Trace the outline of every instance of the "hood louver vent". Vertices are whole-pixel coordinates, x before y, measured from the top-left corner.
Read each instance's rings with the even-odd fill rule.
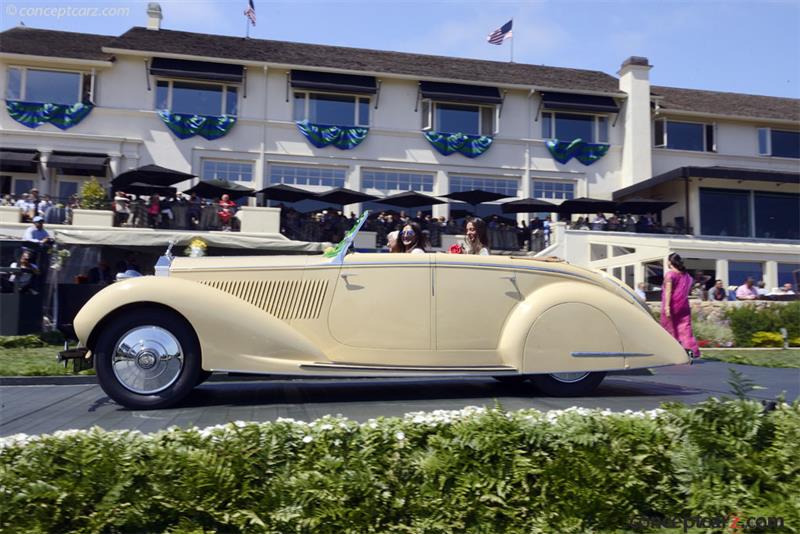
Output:
[[[303,319],[318,319],[320,314],[327,288],[328,282],[323,280],[299,281],[240,281],[224,280],[222,281],[206,281],[202,283],[230,294],[247,302],[273,315],[282,320]]]

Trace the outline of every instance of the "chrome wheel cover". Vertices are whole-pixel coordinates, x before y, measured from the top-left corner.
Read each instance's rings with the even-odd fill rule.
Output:
[[[588,372],[567,372],[563,373],[551,373],[549,376],[560,382],[565,383],[574,383],[579,382],[585,378],[591,373]]]
[[[143,395],[155,394],[166,389],[176,382],[182,371],[184,364],[184,357],[181,346],[176,337],[167,330],[152,324],[134,328],[123,335],[115,345],[112,357],[112,369],[115,377],[122,386],[135,393]]]

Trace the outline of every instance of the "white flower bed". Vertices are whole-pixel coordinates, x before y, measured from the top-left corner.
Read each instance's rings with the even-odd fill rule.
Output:
[[[370,419],[363,423],[358,423],[340,415],[324,417],[310,422],[281,417],[272,422],[245,422],[240,420],[206,427],[201,429],[195,426],[183,429],[175,426],[150,434],[144,434],[137,430],[108,431],[109,434],[128,435],[136,435],[145,439],[153,439],[165,433],[182,431],[198,433],[201,437],[217,441],[224,437],[227,433],[253,425],[263,425],[280,424],[292,426],[302,442],[307,444],[313,442],[316,435],[336,429],[354,432],[360,427],[378,429],[380,421],[376,419]],[[655,419],[665,411],[660,409],[641,411],[626,410],[622,412],[614,412],[608,409],[592,409],[574,406],[563,410],[550,410],[545,412],[533,409],[527,409],[505,413],[508,418],[526,422],[556,424],[564,418],[577,416],[584,417],[626,417]],[[498,409],[473,406],[468,406],[460,410],[435,410],[431,412],[411,412],[404,415],[401,420],[405,423],[428,426],[448,425],[458,421],[485,414]],[[8,447],[19,446],[49,438],[61,438],[101,431],[99,427],[86,430],[69,430],[57,431],[52,434],[29,435],[22,433],[0,438],[0,450]],[[405,433],[397,430],[394,435],[399,442],[405,440]]]

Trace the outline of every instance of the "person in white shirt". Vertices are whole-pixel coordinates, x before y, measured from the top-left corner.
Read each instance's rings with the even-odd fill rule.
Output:
[[[646,301],[646,292],[647,284],[642,282],[643,283],[639,283],[635,291],[637,295],[638,296],[644,301]]]
[[[487,227],[485,223],[481,218],[475,217],[467,222],[466,227],[466,241],[463,253],[477,255],[489,255],[489,243]]]

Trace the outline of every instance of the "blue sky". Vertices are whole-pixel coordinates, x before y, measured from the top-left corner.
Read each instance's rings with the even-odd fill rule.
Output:
[[[514,62],[597,70],[615,74],[622,61],[630,55],[646,56],[654,66],[651,75],[652,84],[800,98],[800,0],[778,1],[685,1],[663,0],[616,1],[479,1],[331,0],[268,1],[255,0],[258,22],[250,37],[508,61],[511,43],[495,46],[486,43],[486,35],[509,19],[514,18]],[[117,35],[132,26],[145,26],[147,1],[36,1],[4,0],[0,21],[4,30],[22,22],[31,27]],[[164,15],[163,28],[198,32],[244,36],[246,0],[160,0]],[[129,13],[115,16],[86,16],[84,8],[127,8]],[[30,8],[73,8],[73,15],[31,15]]]

